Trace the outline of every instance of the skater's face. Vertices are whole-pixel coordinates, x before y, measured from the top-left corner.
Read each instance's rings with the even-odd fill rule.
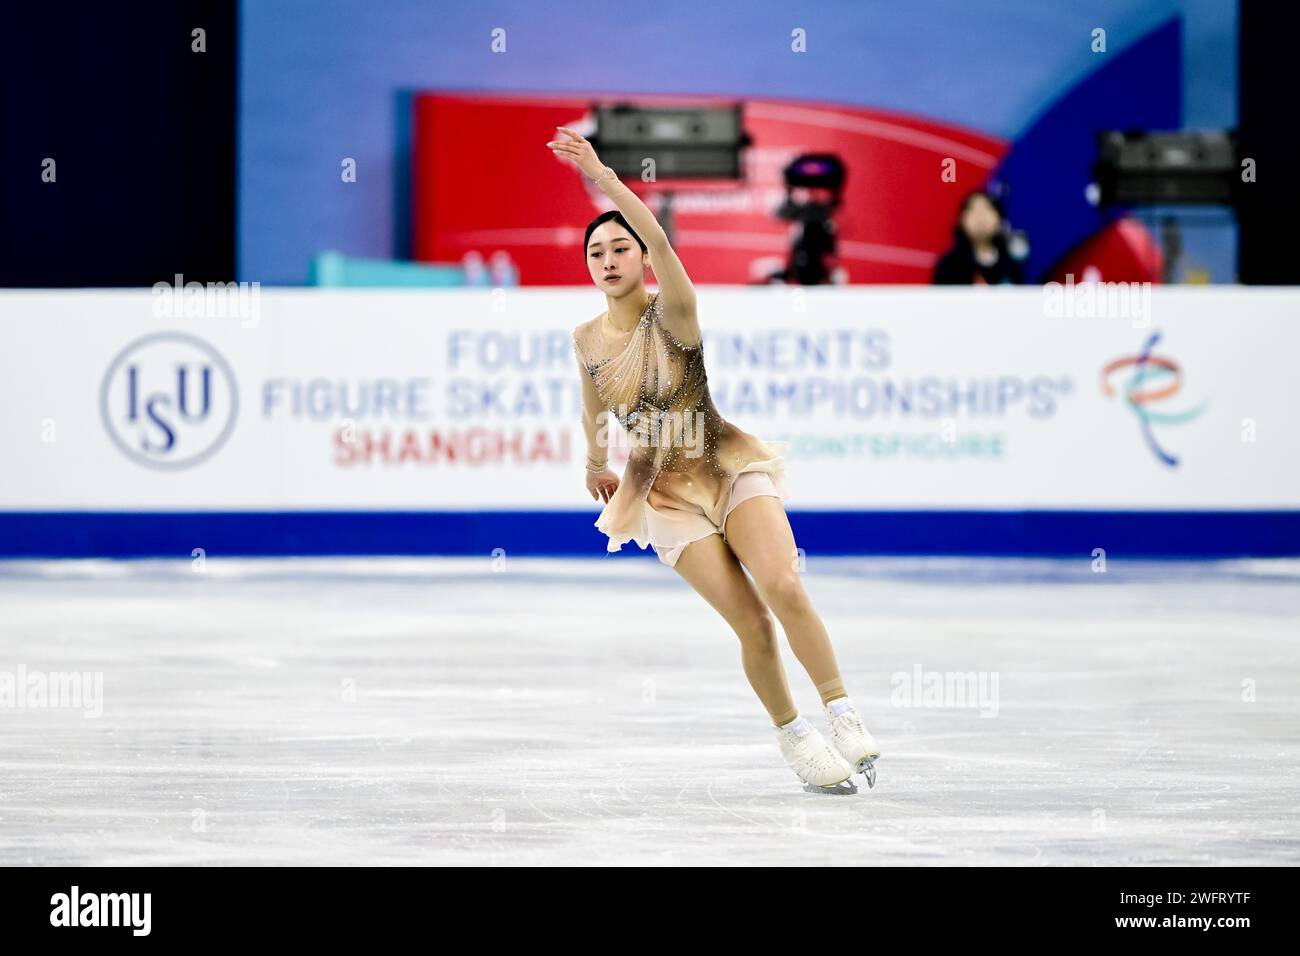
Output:
[[[961,217],[962,229],[973,243],[987,242],[995,236],[1001,224],[1000,216],[997,210],[985,196],[976,194],[967,203]]]
[[[627,229],[613,219],[598,226],[591,234],[586,251],[588,267],[594,283],[612,296],[619,297],[637,288],[643,281],[648,254],[643,252],[635,239],[630,236]]]

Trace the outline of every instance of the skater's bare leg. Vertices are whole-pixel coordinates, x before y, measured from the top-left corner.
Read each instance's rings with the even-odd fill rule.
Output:
[[[753,577],[759,594],[781,623],[793,651],[816,687],[824,704],[846,694],[838,663],[826,629],[805,591],[798,567],[795,540],[781,499],[766,494],[742,501],[727,518],[726,532],[729,548]]]
[[[775,725],[779,726],[795,719],[797,713],[782,664],[775,626],[772,616],[732,552],[718,534],[711,534],[686,546],[674,568],[729,624],[740,640],[743,669],[750,683]]]

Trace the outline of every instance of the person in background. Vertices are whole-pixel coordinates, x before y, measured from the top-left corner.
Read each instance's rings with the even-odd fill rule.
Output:
[[[967,195],[963,201],[959,218],[954,230],[954,245],[937,261],[932,280],[935,285],[956,284],[992,285],[1001,284],[1024,284],[1022,264],[1010,255],[1004,226],[1005,218],[1000,202],[987,192],[976,190]]]

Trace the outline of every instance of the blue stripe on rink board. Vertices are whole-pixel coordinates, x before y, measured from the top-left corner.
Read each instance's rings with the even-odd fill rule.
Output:
[[[208,555],[490,555],[498,547],[515,556],[607,556],[605,536],[594,528],[595,511],[391,512],[0,512],[0,558],[189,556],[199,547]],[[798,545],[811,555],[1090,555],[1095,548],[1104,548],[1108,557],[1300,556],[1300,511],[954,511],[798,512],[789,513]],[[619,555],[656,557],[630,541]]]

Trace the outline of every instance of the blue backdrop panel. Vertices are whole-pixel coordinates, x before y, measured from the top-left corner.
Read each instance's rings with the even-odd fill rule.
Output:
[[[209,557],[244,555],[449,555],[490,557],[496,548],[514,556],[656,557],[630,543],[617,555],[606,552],[606,537],[593,527],[594,512],[508,511],[504,512],[404,512],[159,513],[155,512],[11,513],[0,515],[0,558],[189,556],[198,547]],[[1095,548],[1104,548],[1108,558],[1271,556],[1300,556],[1300,512],[1112,511],[792,512],[790,516],[798,545],[811,555],[991,555],[1090,556]]]

